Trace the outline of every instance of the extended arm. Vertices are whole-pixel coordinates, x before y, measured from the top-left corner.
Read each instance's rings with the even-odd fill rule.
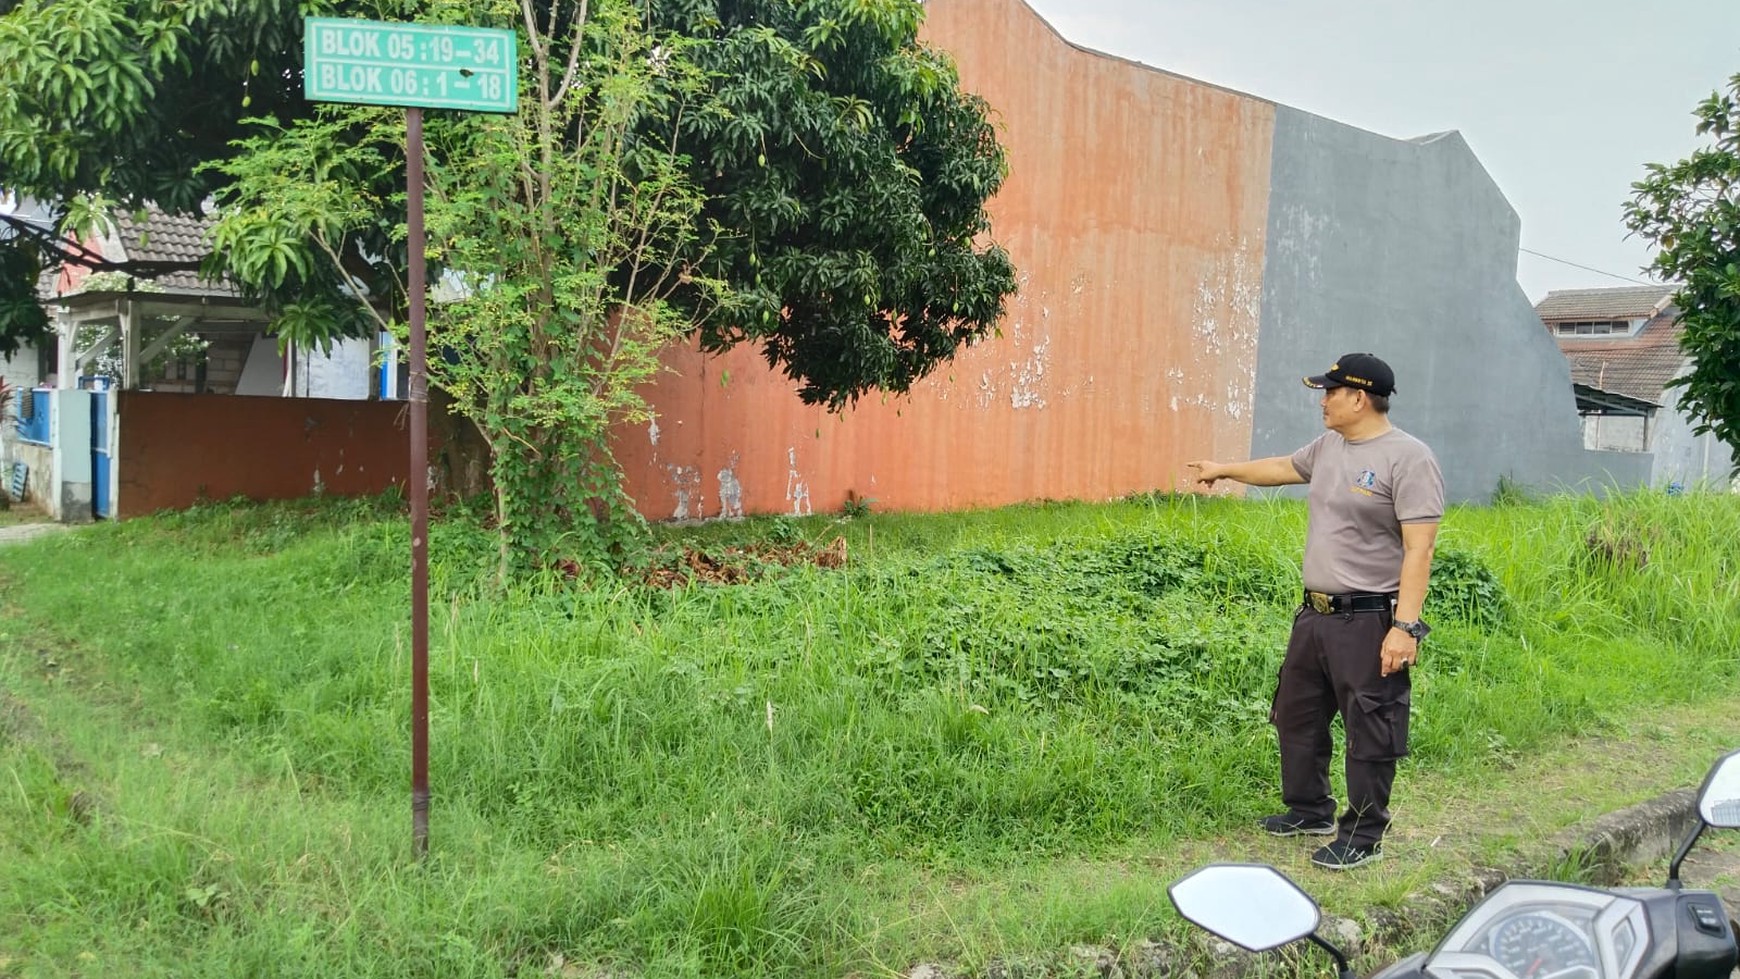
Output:
[[[1220,479],[1227,479],[1253,486],[1274,486],[1300,484],[1307,482],[1294,467],[1291,456],[1279,456],[1236,463],[1220,463],[1209,461],[1187,462],[1187,468],[1195,471],[1198,481],[1211,486]]]

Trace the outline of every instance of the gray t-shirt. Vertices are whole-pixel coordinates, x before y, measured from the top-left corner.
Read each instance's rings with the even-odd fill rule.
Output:
[[[1330,430],[1292,455],[1292,465],[1308,483],[1308,528],[1302,569],[1305,589],[1333,594],[1398,591],[1403,557],[1401,525],[1440,522],[1444,512],[1444,479],[1434,454],[1423,442],[1394,427],[1382,435],[1352,443]]]

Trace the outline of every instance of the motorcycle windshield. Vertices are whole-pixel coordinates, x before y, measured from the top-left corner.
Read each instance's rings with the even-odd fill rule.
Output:
[[[1423,971],[1434,979],[1631,979],[1636,976],[1650,942],[1646,913],[1641,902],[1605,891],[1567,884],[1515,881],[1496,889],[1452,930],[1423,964]]]

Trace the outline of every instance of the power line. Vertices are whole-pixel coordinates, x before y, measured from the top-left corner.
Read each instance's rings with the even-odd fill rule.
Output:
[[[1652,286],[1660,286],[1660,283],[1650,282],[1633,277],[1610,272],[1584,265],[1519,246],[1521,252],[1582,270],[1641,285]]]

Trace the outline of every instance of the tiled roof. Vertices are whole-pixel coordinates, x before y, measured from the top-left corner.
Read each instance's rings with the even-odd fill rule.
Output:
[[[170,215],[152,205],[146,208],[140,221],[131,211],[118,211],[115,215],[116,230],[129,260],[140,261],[200,261],[210,252],[209,235],[213,222],[208,218],[192,215]],[[156,277],[155,281],[164,291],[195,295],[236,296],[236,290],[226,283],[202,280],[196,272],[176,272]]]
[[[1664,393],[1667,383],[1680,374],[1685,357],[1678,344],[1684,329],[1678,321],[1678,311],[1671,308],[1650,319],[1635,336],[1612,338],[1558,338],[1558,345],[1570,362],[1573,382],[1659,404],[1666,404],[1674,399],[1672,393]]]
[[[1670,286],[1639,286],[1632,287],[1560,290],[1551,291],[1535,308],[1541,319],[1546,323],[1586,320],[1647,318],[1654,315],[1676,289]]]

